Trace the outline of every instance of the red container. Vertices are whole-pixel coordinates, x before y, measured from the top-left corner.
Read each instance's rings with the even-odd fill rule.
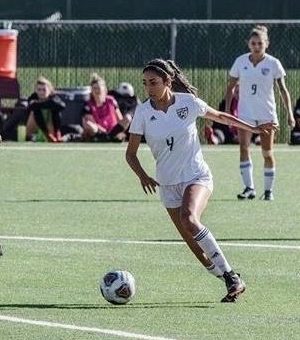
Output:
[[[18,31],[11,29],[0,29],[0,77],[16,78],[17,56],[17,41]]]

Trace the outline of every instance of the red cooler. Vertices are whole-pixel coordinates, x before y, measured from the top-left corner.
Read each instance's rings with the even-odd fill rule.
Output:
[[[16,79],[17,54],[17,41],[18,31],[13,29],[0,29],[0,77],[11,78]]]

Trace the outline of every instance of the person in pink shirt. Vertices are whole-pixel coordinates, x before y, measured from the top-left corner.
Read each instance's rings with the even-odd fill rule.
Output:
[[[87,140],[107,142],[122,142],[126,136],[125,132],[128,128],[132,119],[130,113],[123,116],[119,109],[117,102],[113,97],[108,95],[105,80],[96,74],[93,74],[91,82],[91,96],[84,107],[83,118],[83,122],[84,134]]]

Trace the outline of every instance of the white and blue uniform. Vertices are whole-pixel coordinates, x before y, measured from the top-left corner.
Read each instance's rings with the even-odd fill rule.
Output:
[[[197,117],[206,115],[208,105],[203,101],[191,94],[183,93],[175,93],[175,100],[174,104],[170,105],[166,113],[162,111],[153,109],[149,99],[145,102],[137,106],[129,132],[135,134],[144,135],[147,142],[156,161],[156,179],[160,185],[160,195],[163,202],[167,208],[175,208],[181,206],[182,198],[185,188],[190,184],[196,183],[201,184],[207,187],[212,191],[213,187],[211,173],[203,157],[196,127],[196,121]]]
[[[254,66],[250,59],[250,53],[246,53],[238,57],[235,61],[229,73],[231,77],[239,79],[239,90],[238,113],[239,118],[251,124],[256,125],[269,122],[279,123],[278,122],[274,92],[274,80],[284,77],[286,74],[279,60],[266,53],[264,59]]]

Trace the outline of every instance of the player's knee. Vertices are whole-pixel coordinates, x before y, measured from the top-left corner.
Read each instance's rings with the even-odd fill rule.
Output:
[[[192,232],[193,231],[195,224],[196,226],[198,221],[197,218],[191,211],[187,210],[182,210],[180,216],[181,223],[188,231]]]
[[[274,155],[273,154],[273,150],[262,150],[262,154],[264,158],[264,159],[269,160],[273,159]]]
[[[97,133],[98,129],[97,125],[95,123],[88,121],[83,123],[83,126],[85,133],[91,136],[92,136]]]

